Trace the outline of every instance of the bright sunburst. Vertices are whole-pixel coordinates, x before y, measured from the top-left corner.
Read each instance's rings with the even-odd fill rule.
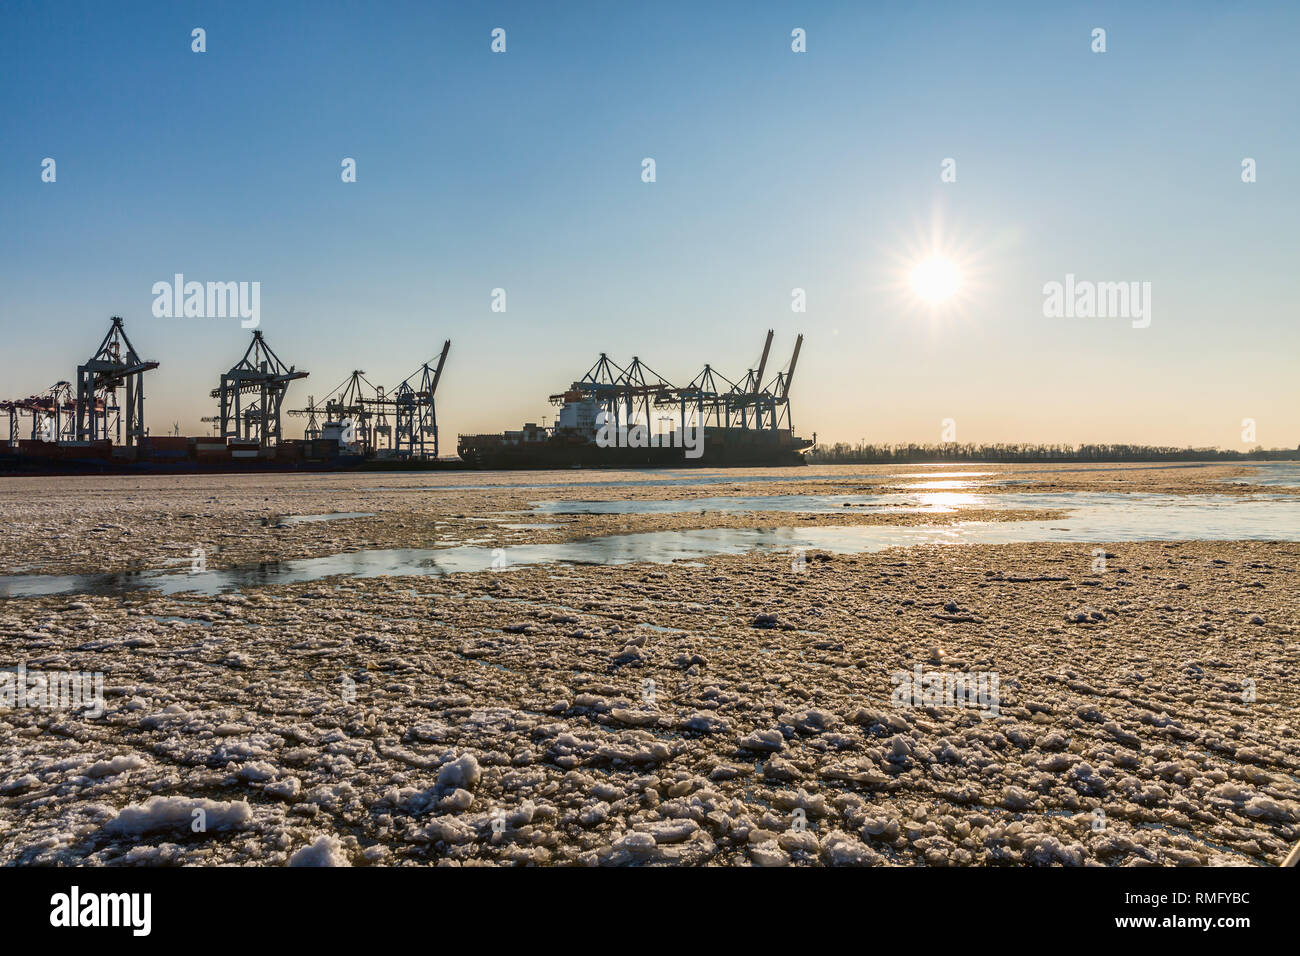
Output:
[[[913,235],[896,237],[887,247],[882,245],[881,274],[876,290],[883,294],[898,316],[927,321],[936,329],[969,319],[977,313],[988,292],[992,265],[1000,258],[1002,241],[995,241],[986,236],[976,236],[952,222],[946,222],[937,205],[931,212],[929,224],[917,223]]]
[[[939,305],[952,297],[961,287],[961,271],[956,264],[946,257],[936,255],[922,260],[913,267],[909,276],[909,284],[914,294],[931,305]]]

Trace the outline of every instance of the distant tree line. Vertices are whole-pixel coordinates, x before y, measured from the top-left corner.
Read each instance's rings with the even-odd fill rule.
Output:
[[[806,455],[806,460],[812,464],[959,462],[1042,462],[1225,461],[1300,461],[1300,449],[1266,449],[1259,447],[1247,451],[1225,450],[1217,448],[1185,448],[1124,444],[1088,444],[1080,445],[1012,443],[986,444],[960,443],[924,444],[839,443],[817,446]]]

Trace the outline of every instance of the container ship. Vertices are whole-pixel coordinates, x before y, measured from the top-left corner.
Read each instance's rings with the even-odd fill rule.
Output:
[[[468,467],[490,469],[791,466],[805,464],[803,455],[816,441],[795,436],[790,417],[789,391],[803,338],[798,335],[790,362],[765,387],[763,383],[774,332],[769,330],[758,365],[737,383],[727,379],[708,365],[685,387],[674,386],[635,357],[625,369],[603,354],[583,378],[549,400],[559,409],[552,427],[528,423],[520,430],[494,434],[461,435],[458,439],[458,456]],[[655,421],[668,428],[654,428]]]

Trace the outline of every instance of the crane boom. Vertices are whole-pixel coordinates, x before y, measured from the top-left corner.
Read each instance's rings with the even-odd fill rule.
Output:
[[[769,329],[767,335],[754,383],[755,391],[761,390],[763,385],[763,379],[770,350],[774,335],[774,330]]]
[[[803,334],[798,334],[789,368],[786,374],[783,386],[782,395],[783,399],[787,397],[799,355],[803,339]]]
[[[446,340],[442,349],[432,380],[428,396],[432,397],[436,391],[444,365],[451,344],[450,340]]]

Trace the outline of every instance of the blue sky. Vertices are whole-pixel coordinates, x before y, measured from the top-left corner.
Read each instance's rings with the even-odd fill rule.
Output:
[[[1073,4],[653,3],[166,3],[125,5],[6,2],[0,13],[0,397],[20,397],[72,376],[118,313],[139,351],[163,363],[148,381],[147,424],[197,433],[219,373],[241,357],[249,336],[234,319],[158,319],[151,314],[152,284],[182,271],[188,279],[262,283],[262,331],[283,360],[313,373],[290,392],[290,405],[324,395],[357,366],[389,387],[453,339],[438,403],[446,453],[456,431],[498,430],[554,413],[544,399],[587,370],[601,350],[624,362],[635,354],[680,385],[707,361],[734,380],[755,361],[769,326],[783,363],[798,331],[807,337],[792,392],[797,429],[825,440],[939,441],[942,418],[955,419],[959,441],[1124,441],[1240,447],[1242,418],[1254,418],[1262,445],[1300,445],[1295,229],[1300,216],[1298,5],[1283,3]],[[1152,325],[1134,330],[1126,320],[1044,318],[1042,285],[1070,273],[1087,280],[1152,282]],[[908,269],[933,246],[962,266],[961,294],[939,307],[921,305],[905,286]],[[1257,160],[1258,182],[1241,183],[1241,158]],[[342,158],[357,159],[357,183],[340,182]],[[192,28],[207,30],[207,53],[190,52]],[[492,28],[507,30],[507,53],[490,52]],[[1090,51],[1092,28],[1107,29],[1107,53]],[[790,51],[792,28],[806,29],[808,53]],[[807,313],[790,311],[793,287],[807,289]],[[42,158],[57,160],[57,183],[40,181]],[[956,159],[957,182],[940,183],[940,162]],[[641,182],[642,158],[656,159],[657,182]],[[496,287],[507,291],[508,312],[490,311]]]

